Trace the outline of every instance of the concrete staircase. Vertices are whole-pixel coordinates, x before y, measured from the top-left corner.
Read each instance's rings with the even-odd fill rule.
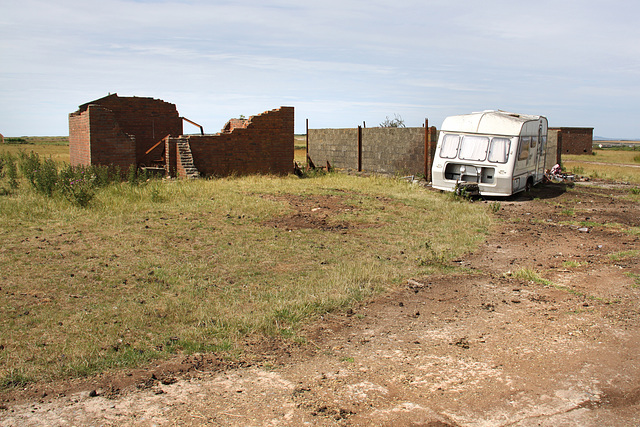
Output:
[[[187,138],[178,138],[176,145],[177,145],[177,149],[179,161],[178,169],[183,169],[186,178],[195,178],[200,177],[200,173],[194,164],[193,157]]]

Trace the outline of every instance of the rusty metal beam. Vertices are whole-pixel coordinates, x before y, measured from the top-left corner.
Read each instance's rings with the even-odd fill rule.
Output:
[[[164,138],[158,142],[153,146],[145,152],[145,156],[149,154],[150,153],[161,144],[164,142]]]
[[[191,120],[185,117],[181,117],[182,120],[187,121],[187,122],[200,128],[201,135],[204,135],[204,131],[202,126]]]

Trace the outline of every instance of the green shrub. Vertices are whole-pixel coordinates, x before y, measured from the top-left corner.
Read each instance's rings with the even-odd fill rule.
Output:
[[[68,166],[60,171],[58,184],[60,193],[67,199],[74,204],[86,208],[95,195],[94,184],[96,180],[96,175],[90,174],[91,168]]]
[[[24,151],[19,153],[19,163],[20,169],[23,175],[30,183],[34,189],[41,193],[49,196],[53,195],[56,186],[58,175],[56,163],[51,158],[41,161],[39,155],[33,152],[27,155]]]
[[[17,171],[15,163],[13,157],[10,153],[6,152],[0,156],[0,179],[1,179],[6,177],[9,185],[7,189],[4,185],[0,186],[0,195],[8,195],[12,193],[12,190],[18,187],[17,175]]]
[[[8,152],[3,160],[5,170],[5,174],[8,179],[10,188],[14,189],[18,188],[18,178],[17,167],[14,158]]]
[[[56,163],[50,158],[43,160],[40,166],[35,172],[34,176],[35,180],[35,187],[37,191],[48,196],[52,196],[55,190],[58,179],[58,173]]]
[[[129,167],[127,174],[127,182],[132,185],[138,185],[139,181],[138,180],[138,170],[135,164],[131,164]]]
[[[20,171],[25,178],[35,187],[35,183],[36,179],[35,176],[37,172],[41,165],[39,156],[37,153],[31,152],[30,154],[26,154],[24,151],[20,151],[18,161]]]

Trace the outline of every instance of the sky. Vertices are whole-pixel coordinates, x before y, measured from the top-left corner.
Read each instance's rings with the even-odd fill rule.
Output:
[[[539,0],[534,2],[509,0],[321,0],[245,0],[241,1],[199,0],[0,0],[0,133],[6,136],[68,136],[68,116],[80,105],[107,95],[152,97],[176,104],[179,114],[202,125],[206,133],[218,133],[230,118],[255,115],[282,106],[295,106],[296,133],[304,133],[306,118],[310,128],[374,127],[398,114],[407,126],[422,126],[426,120],[438,129],[446,116],[495,109],[548,117],[549,126],[594,127],[594,136],[640,140],[640,2],[625,0]]]

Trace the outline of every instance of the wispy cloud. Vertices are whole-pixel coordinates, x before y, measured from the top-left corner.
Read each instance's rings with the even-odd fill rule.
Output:
[[[447,115],[488,108],[500,108],[547,115],[555,124],[594,126],[597,134],[618,137],[640,137],[640,125],[609,112],[616,109],[622,117],[636,109],[633,99],[640,90],[640,31],[635,22],[640,6],[628,1],[570,0],[542,0],[536,3],[495,0],[430,1],[334,0],[303,2],[291,0],[260,1],[150,0],[105,0],[98,2],[23,0],[19,2],[0,0],[0,53],[4,61],[0,71],[0,132],[6,135],[67,133],[67,115],[80,104],[115,91],[123,95],[151,96],[176,103],[181,113],[204,122],[205,128],[218,129],[231,115],[250,115],[285,104],[296,106],[296,130],[303,130],[305,117],[322,127],[352,125],[364,121],[378,123],[394,113],[402,115],[409,125],[421,126],[426,116],[436,126]],[[599,114],[605,105],[608,114]]]

